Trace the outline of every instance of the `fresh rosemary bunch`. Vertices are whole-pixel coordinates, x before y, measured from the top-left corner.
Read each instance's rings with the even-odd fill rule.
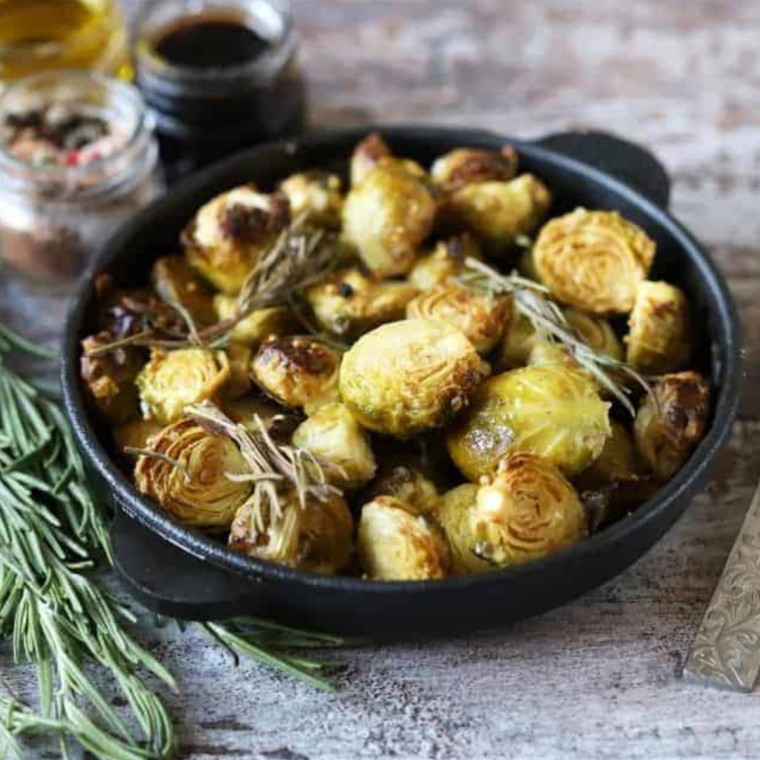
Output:
[[[0,640],[11,642],[16,662],[30,662],[36,666],[39,695],[38,709],[21,703],[11,694],[0,696],[0,757],[22,754],[17,737],[44,733],[58,738],[62,758],[68,758],[72,738],[96,757],[117,760],[171,757],[175,744],[174,730],[164,704],[146,683],[145,675],[152,675],[171,689],[177,688],[171,674],[127,632],[125,626],[136,621],[134,614],[102,590],[88,573],[100,555],[111,561],[107,516],[88,488],[83,462],[61,411],[53,401],[5,365],[3,358],[14,349],[39,357],[52,357],[52,353],[31,344],[0,324]],[[293,631],[255,620],[243,620],[228,624],[196,624],[224,646],[322,688],[331,688],[319,675],[325,665],[278,651],[283,647],[326,646],[338,643],[334,638]],[[103,689],[88,675],[93,662],[107,675],[126,701],[130,716],[117,714]]]

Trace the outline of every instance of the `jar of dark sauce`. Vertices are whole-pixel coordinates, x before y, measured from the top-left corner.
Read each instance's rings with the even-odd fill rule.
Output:
[[[136,80],[155,119],[163,162],[170,181],[242,149],[272,138],[292,136],[303,130],[305,119],[305,87],[298,63],[295,31],[288,3],[283,0],[150,0],[138,16],[134,46]]]

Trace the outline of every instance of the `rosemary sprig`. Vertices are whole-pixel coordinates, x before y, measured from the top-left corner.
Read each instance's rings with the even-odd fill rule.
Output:
[[[631,416],[635,416],[635,409],[629,398],[630,388],[619,381],[620,376],[632,379],[651,395],[651,388],[647,380],[624,362],[617,360],[587,344],[568,322],[559,306],[549,298],[547,289],[538,283],[514,274],[506,275],[501,273],[479,260],[469,257],[465,261],[465,266],[473,273],[462,277],[467,283],[494,293],[502,293],[511,295],[518,310],[540,331],[550,339],[560,343],[583,369],[587,371],[624,406]]]
[[[137,622],[133,614],[100,588],[87,572],[101,554],[112,561],[107,514],[92,496],[87,483],[83,462],[59,406],[2,363],[2,355],[13,349],[48,355],[0,324],[0,641],[11,641],[16,662],[30,662],[37,667],[39,710],[0,694],[0,758],[10,755],[23,756],[18,737],[44,734],[58,738],[61,758],[70,758],[69,744],[72,739],[98,758],[109,760],[139,760],[171,757],[175,743],[174,731],[164,704],[143,679],[149,673],[171,689],[176,688],[172,675],[125,631],[125,625]],[[281,630],[254,620],[226,625],[213,622],[215,636],[229,647],[321,688],[329,687],[320,675],[325,665],[281,652],[283,647],[323,646],[334,642],[319,635]],[[122,694],[132,718],[126,719],[114,709],[104,689],[88,675],[93,662]],[[130,726],[139,726],[139,736]]]
[[[272,438],[265,423],[258,415],[254,415],[254,422],[258,431],[252,432],[242,425],[234,422],[209,400],[202,403],[186,407],[186,413],[215,430],[226,435],[237,444],[251,472],[241,475],[226,475],[231,479],[245,479],[254,483],[254,490],[251,499],[254,515],[254,523],[259,531],[265,530],[263,506],[270,508],[274,519],[281,519],[283,512],[280,495],[285,489],[295,491],[301,508],[305,508],[308,495],[324,502],[332,494],[342,492],[327,482],[326,471],[337,467],[319,459],[305,449],[277,443]]]

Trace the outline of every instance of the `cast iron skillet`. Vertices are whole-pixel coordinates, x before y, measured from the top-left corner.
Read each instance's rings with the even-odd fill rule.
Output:
[[[724,282],[706,251],[665,211],[670,185],[662,166],[643,149],[600,133],[572,133],[526,143],[479,131],[426,128],[379,128],[399,155],[413,157],[424,164],[456,146],[473,146],[496,150],[509,141],[519,149],[523,169],[533,171],[547,183],[556,198],[553,214],[581,206],[617,210],[646,229],[658,246],[654,276],[680,284],[688,292],[701,334],[699,364],[713,382],[715,405],[711,428],[691,460],[653,499],[630,516],[584,542],[532,564],[487,573],[432,582],[384,583],[344,577],[326,577],[257,561],[228,551],[223,544],[180,525],[137,492],[112,460],[107,436],[89,409],[78,376],[80,338],[91,332],[94,307],[92,278],[81,285],[71,304],[62,352],[62,381],[65,404],[77,441],[103,497],[115,507],[112,536],[117,568],[131,593],[153,611],[189,619],[218,618],[235,614],[255,614],[310,628],[386,639],[469,631],[504,624],[551,609],[611,579],[648,550],[672,525],[702,486],[721,446],[726,442],[737,410],[740,369],[740,329],[735,308]],[[93,273],[110,272],[119,283],[144,283],[151,261],[176,248],[179,231],[203,202],[220,192],[251,180],[265,188],[292,172],[315,167],[345,167],[345,159],[370,127],[263,146],[228,160],[186,180],[120,230],[106,244]]]

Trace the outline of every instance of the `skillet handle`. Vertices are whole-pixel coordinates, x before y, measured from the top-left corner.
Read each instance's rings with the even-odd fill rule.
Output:
[[[649,151],[641,146],[608,133],[599,131],[569,131],[549,135],[537,141],[539,145],[546,147],[592,166],[611,175],[627,184],[660,207],[667,208],[669,204],[670,192],[670,178],[662,163]]]
[[[189,620],[204,620],[221,619],[240,614],[243,609],[249,612],[256,606],[257,588],[263,585],[207,563],[174,546],[143,526],[117,506],[110,528],[115,568],[119,577],[131,595],[149,609],[164,616]]]

